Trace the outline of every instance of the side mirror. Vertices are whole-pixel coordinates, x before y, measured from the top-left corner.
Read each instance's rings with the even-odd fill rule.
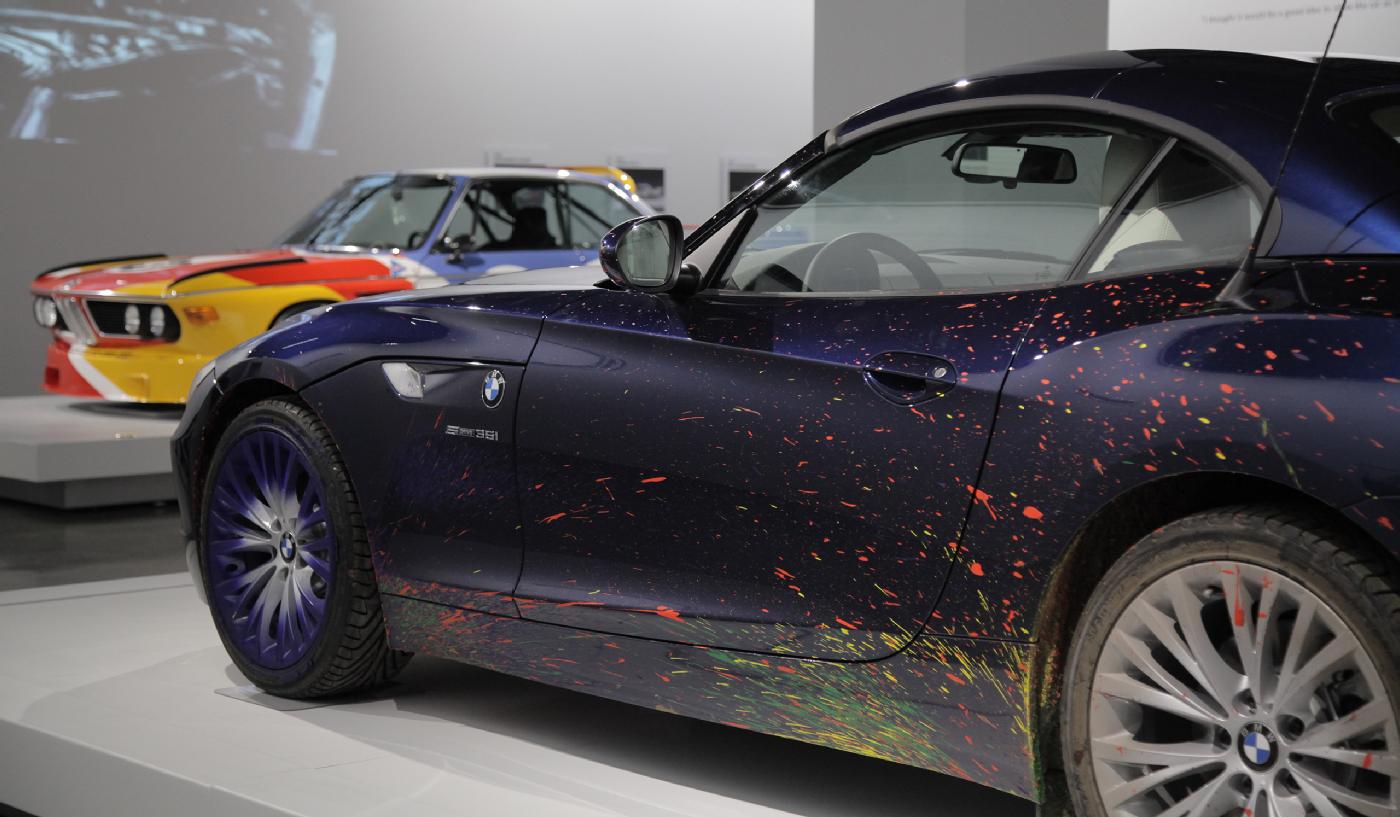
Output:
[[[468,233],[462,233],[454,236],[444,236],[438,240],[433,248],[435,252],[447,254],[449,262],[454,263],[460,262],[464,253],[470,251],[475,247]]]
[[[965,143],[957,149],[953,162],[953,174],[974,183],[1002,182],[1010,187],[1018,183],[1061,184],[1072,183],[1077,177],[1077,167],[1074,156],[1069,150],[1050,146],[1029,144],[989,144]]]
[[[675,215],[653,215],[630,220],[621,224],[605,235],[600,243],[599,255],[600,263],[610,280],[622,288],[650,292],[664,292],[674,288],[680,276],[684,233],[680,220]]]

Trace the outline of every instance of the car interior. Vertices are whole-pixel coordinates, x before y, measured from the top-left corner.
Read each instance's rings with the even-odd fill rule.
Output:
[[[756,208],[754,221],[721,287],[748,292],[811,293],[995,289],[1065,280],[1093,234],[1159,150],[1162,140],[1134,134],[1058,125],[1019,125],[907,140],[862,157],[839,157],[823,163]],[[1110,238],[1087,268],[1086,275],[1100,277],[1238,257],[1248,245],[1259,217],[1260,205],[1246,185],[1196,151],[1177,144],[1119,218]],[[984,145],[1002,146],[1013,162],[997,170],[986,165]]]

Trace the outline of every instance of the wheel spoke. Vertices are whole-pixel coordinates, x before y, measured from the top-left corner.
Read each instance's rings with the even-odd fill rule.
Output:
[[[1371,701],[1339,719],[1318,724],[1309,729],[1292,744],[1292,751],[1305,752],[1315,749],[1328,748],[1342,742],[1354,739],[1385,725],[1391,714],[1381,701]]]
[[[314,573],[325,581],[329,582],[332,578],[332,572],[330,564],[318,556],[314,552],[307,550],[302,550],[301,555],[302,559]]]
[[[1244,565],[1236,563],[1232,566],[1233,582],[1227,580],[1223,582],[1230,611],[1230,620],[1239,661],[1244,674],[1244,679],[1253,701],[1262,704],[1265,700],[1262,678],[1263,674],[1261,649],[1257,641],[1255,602],[1254,595],[1246,581]]]
[[[1331,673],[1340,668],[1350,660],[1359,645],[1349,635],[1341,634],[1336,636],[1291,676],[1281,679],[1274,706],[1284,711],[1294,709],[1291,705],[1298,697],[1311,694],[1327,680]]]
[[[1285,685],[1289,684],[1299,665],[1308,635],[1312,628],[1317,608],[1316,603],[1310,598],[1299,599],[1295,620],[1280,664],[1275,692],[1275,701]]]
[[[1109,809],[1116,809],[1156,788],[1189,775],[1200,773],[1214,765],[1224,767],[1216,760],[1201,760],[1194,763],[1165,767],[1133,779],[1127,780],[1112,786],[1103,792],[1105,804]],[[1216,776],[1221,776],[1218,770]]]
[[[1400,776],[1400,759],[1394,754],[1383,751],[1373,751],[1332,747],[1310,747],[1300,748],[1295,746],[1292,750],[1294,754],[1338,763],[1364,769],[1393,778]]]
[[[1267,817],[1306,817],[1306,805],[1299,797],[1282,797],[1268,789],[1263,789],[1268,807]],[[1253,814],[1258,815],[1261,813],[1256,809]]]
[[[317,596],[312,588],[310,579],[312,574],[311,570],[305,568],[293,570],[293,581],[300,596],[304,603],[297,605],[303,607],[309,612],[314,612],[318,619],[324,610],[325,601]]]
[[[1120,736],[1108,738],[1095,738],[1092,743],[1094,757],[1104,762],[1135,765],[1170,766],[1187,765],[1197,767],[1204,761],[1221,760],[1227,752],[1208,742],[1172,743],[1148,743],[1135,740],[1125,731]]]
[[[1168,713],[1199,723],[1213,725],[1221,720],[1219,716],[1212,712],[1198,708],[1189,702],[1157,689],[1122,673],[1100,675],[1095,682],[1096,692],[1142,706]]]
[[[1329,814],[1328,807],[1339,814],[1343,814],[1336,806],[1343,806],[1366,817],[1395,817],[1396,811],[1393,803],[1384,801],[1352,791],[1330,779],[1294,763],[1291,767],[1293,775],[1314,806],[1324,814]]]
[[[244,553],[273,553],[275,548],[270,538],[254,538],[250,536],[239,536],[226,538],[215,538],[209,540],[210,549],[222,555],[234,555]]]
[[[221,483],[216,490],[215,498],[221,519],[244,530],[270,532],[275,515],[272,509],[240,484],[234,481],[233,484]],[[251,528],[241,520],[252,521],[258,528]]]
[[[1160,813],[1157,817],[1222,817],[1232,811],[1231,806],[1239,799],[1237,795],[1221,798],[1222,790],[1229,792],[1225,787],[1227,776],[1221,773],[1202,786]],[[1226,801],[1223,805],[1220,800]]]
[[[1190,650],[1178,635],[1170,618],[1139,598],[1130,608],[1129,613],[1136,617],[1208,695],[1212,695],[1210,683],[1197,662],[1192,658]],[[1152,655],[1146,644],[1132,638],[1121,630],[1114,633],[1123,639],[1122,644],[1131,655],[1135,665],[1167,691],[1189,701],[1203,712],[1215,712],[1219,718],[1224,716],[1228,702],[1215,699],[1209,702],[1203,699],[1191,688],[1165,669]]]
[[[257,623],[257,645],[260,654],[269,653],[275,646],[272,631],[284,582],[280,575],[280,570],[275,570],[255,601],[249,617]]]
[[[1244,685],[1244,679],[1226,664],[1206,632],[1202,618],[1203,604],[1186,583],[1185,579],[1178,573],[1168,577],[1168,588],[1173,609],[1194,663],[1198,666],[1207,688],[1218,702],[1228,703]]]

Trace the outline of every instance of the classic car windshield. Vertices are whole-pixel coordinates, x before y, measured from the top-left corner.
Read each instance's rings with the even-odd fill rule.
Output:
[[[279,242],[284,245],[305,245],[323,249],[362,250],[417,249],[427,239],[453,188],[453,181],[429,176],[399,176],[379,175],[353,179],[309,214]]]

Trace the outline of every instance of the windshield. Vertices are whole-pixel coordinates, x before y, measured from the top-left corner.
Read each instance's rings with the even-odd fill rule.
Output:
[[[453,181],[434,177],[377,175],[353,179],[316,208],[281,239],[280,244],[312,246],[319,249],[346,250],[413,250],[423,244],[447,202],[453,187]]]

